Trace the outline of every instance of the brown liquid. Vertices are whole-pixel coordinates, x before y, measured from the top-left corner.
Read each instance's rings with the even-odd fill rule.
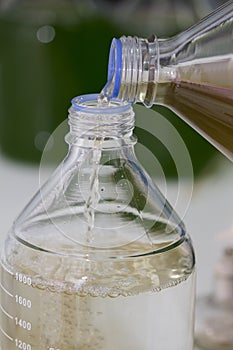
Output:
[[[181,80],[176,82],[159,84],[157,88],[157,102],[170,108],[184,119],[189,124],[219,149],[231,160],[233,160],[233,88],[227,87],[221,87],[213,85]]]
[[[204,58],[187,62],[180,63],[175,69],[176,73],[176,78],[171,82],[164,81],[163,84],[158,83],[155,101],[170,108],[180,115],[183,120],[189,124],[221,151],[231,160],[233,160],[233,59],[232,55],[226,55],[224,56],[218,56],[211,58]]]

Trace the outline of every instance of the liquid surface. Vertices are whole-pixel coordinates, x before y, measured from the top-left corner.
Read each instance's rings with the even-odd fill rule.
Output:
[[[8,260],[7,266],[3,262],[1,268],[1,308],[0,312],[1,320],[1,350],[11,350],[19,348],[29,350],[133,350],[153,350],[156,343],[156,349],[192,350],[193,302],[192,298],[194,281],[194,276],[190,267],[190,258],[182,245],[161,254],[122,261],[108,261],[90,262],[60,259],[56,264],[51,260],[51,256],[39,256],[31,250],[26,253],[24,249]],[[9,261],[13,266],[8,265]]]

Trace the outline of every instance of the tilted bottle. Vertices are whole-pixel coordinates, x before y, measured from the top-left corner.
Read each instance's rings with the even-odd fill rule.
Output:
[[[191,350],[193,346],[193,309],[195,278],[195,262],[192,244],[183,224],[139,163],[134,153],[135,138],[133,137],[134,113],[131,104],[111,101],[109,105],[99,106],[96,95],[74,98],[69,117],[70,132],[66,138],[70,146],[68,154],[52,176],[31,201],[14,223],[7,237],[1,257],[0,314],[0,349],[53,350],[87,350],[150,350],[155,349]]]
[[[102,93],[109,98],[115,97],[132,102],[141,102],[150,107],[154,104],[160,104],[166,106],[174,111],[224,153],[229,159],[233,160],[233,38],[233,0],[218,9],[195,25],[183,32],[171,38],[165,39],[158,39],[154,36],[148,39],[144,39],[136,37],[123,37],[113,40],[110,51],[108,75],[108,81],[104,88]]]

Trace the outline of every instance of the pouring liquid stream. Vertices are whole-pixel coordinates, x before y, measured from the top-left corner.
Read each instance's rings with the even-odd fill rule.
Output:
[[[94,239],[93,232],[95,221],[95,208],[98,203],[100,198],[99,191],[99,184],[98,175],[101,156],[102,155],[101,148],[101,139],[100,141],[96,139],[95,142],[95,147],[93,150],[93,164],[92,171],[90,175],[89,186],[89,192],[84,209],[84,216],[87,222],[86,242],[88,246]]]
[[[98,203],[100,198],[99,189],[99,180],[98,176],[100,164],[102,153],[101,149],[103,138],[96,138],[94,143],[92,163],[92,169],[89,180],[89,191],[88,195],[84,209],[84,216],[87,222],[87,226],[86,239],[87,245],[91,244],[94,238],[93,233],[95,222],[95,208]],[[100,94],[98,100],[98,107],[108,107],[109,103],[108,99],[102,94]]]

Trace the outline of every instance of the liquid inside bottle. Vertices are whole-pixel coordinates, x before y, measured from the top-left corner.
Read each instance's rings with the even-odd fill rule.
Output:
[[[194,281],[194,274],[189,270],[190,262],[188,257],[184,252],[184,243],[162,254],[141,257],[131,258],[125,262],[117,261],[84,262],[78,261],[70,261],[62,256],[54,266],[54,260],[49,254],[32,251],[17,241],[14,251],[7,264],[2,261],[1,270],[1,349],[11,350],[19,348],[20,344],[25,344],[23,348],[41,350],[53,349],[74,350],[110,349],[115,350],[151,350],[156,343],[159,349],[168,349],[183,350],[192,349],[192,326],[193,322],[190,304]],[[138,247],[142,252],[145,247]],[[153,328],[147,326],[152,322]],[[9,261],[15,269],[8,265]],[[43,278],[45,270],[47,278]],[[184,333],[186,340],[184,344]],[[38,258],[40,262],[38,267]]]
[[[208,60],[199,61],[198,63],[190,62],[189,65],[181,65],[177,67],[177,78],[172,82],[157,83],[157,102],[169,107],[182,117],[186,122],[192,126],[227,155],[233,161],[233,142],[232,138],[233,132],[233,73],[231,76],[230,72],[233,72],[233,55],[217,58],[216,61],[208,62]],[[150,88],[153,92],[155,87],[151,86],[148,90],[148,96],[150,93]]]

